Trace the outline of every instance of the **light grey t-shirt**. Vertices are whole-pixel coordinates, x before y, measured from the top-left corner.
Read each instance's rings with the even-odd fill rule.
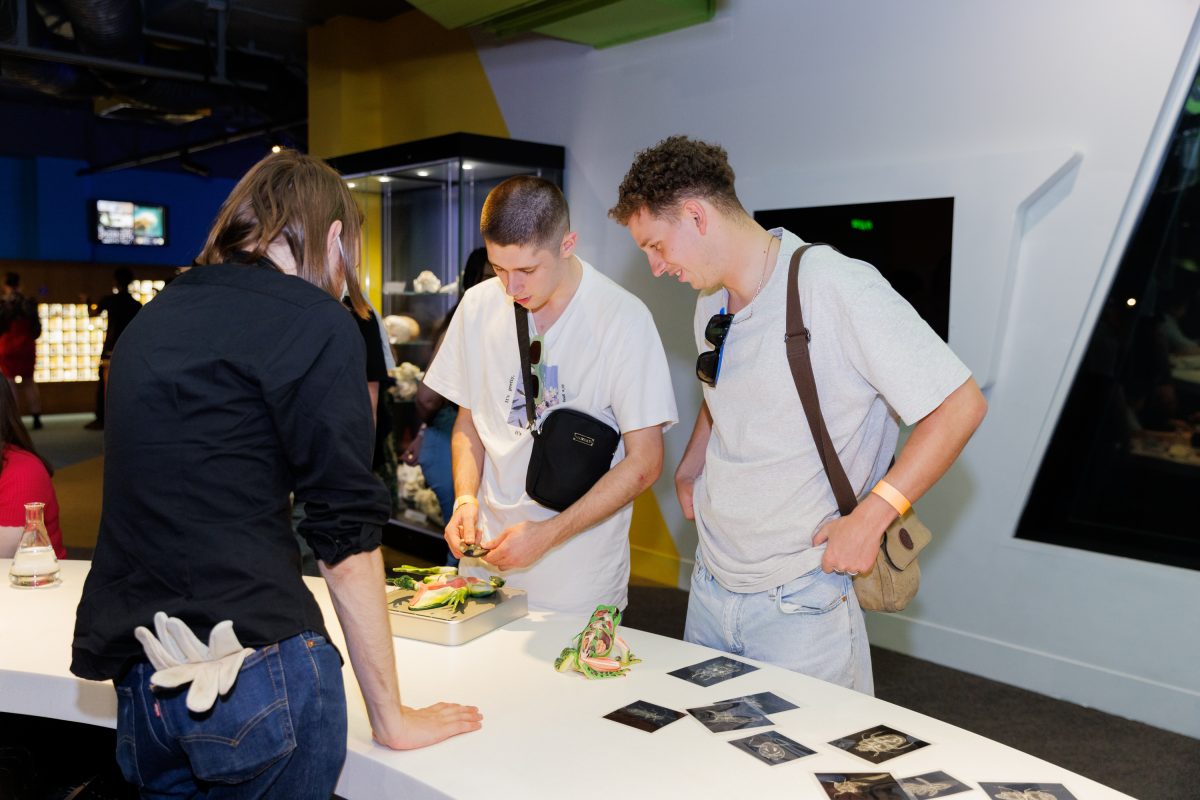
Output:
[[[783,228],[774,230],[781,243],[775,267],[756,300],[737,314],[727,336],[717,387],[704,386],[704,396],[713,421],[704,470],[694,489],[694,507],[703,564],[724,588],[740,592],[758,592],[777,587],[819,566],[824,547],[813,548],[812,537],[822,523],[838,514],[836,501],[820,461],[787,360],[785,343],[787,278],[791,256],[803,241]],[[930,413],[971,376],[966,366],[871,265],[839,254],[830,247],[813,247],[804,255],[799,275],[799,292],[805,323],[811,333],[810,352],[823,415],[853,490],[861,498],[886,473],[898,440],[898,418],[911,425]],[[711,349],[704,337],[705,324],[729,302],[726,290],[722,289],[699,297],[694,324],[699,351]]]

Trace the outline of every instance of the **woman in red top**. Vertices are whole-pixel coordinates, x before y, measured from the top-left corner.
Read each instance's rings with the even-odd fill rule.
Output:
[[[0,457],[0,557],[13,557],[24,527],[25,516],[24,503],[41,502],[45,504],[44,519],[48,534],[58,558],[67,558],[59,523],[59,510],[55,491],[51,480],[52,468],[36,451],[20,418],[16,402],[9,382],[0,380],[0,443],[2,450]]]
[[[23,394],[27,410],[33,417],[33,429],[42,429],[40,394],[33,378],[36,355],[36,341],[42,331],[36,303],[32,298],[27,298],[19,291],[20,279],[16,272],[7,272],[2,288],[3,296],[0,300],[0,370],[14,391]]]

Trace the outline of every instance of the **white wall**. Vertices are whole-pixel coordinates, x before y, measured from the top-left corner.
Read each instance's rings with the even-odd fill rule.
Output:
[[[601,52],[555,41],[533,40],[482,50],[483,60],[513,137],[567,145],[567,191],[584,255],[648,301],[670,354],[681,416],[693,420],[699,402],[690,329],[694,295],[687,287],[653,280],[625,230],[604,218],[634,152],[678,131],[722,143],[730,153],[743,203],[752,209],[955,194],[956,206],[951,343],[989,385],[990,415],[958,464],[920,506],[938,536],[924,561],[925,580],[919,600],[903,616],[872,615],[872,639],[894,649],[1200,737],[1200,576],[1198,572],[1015,540],[1013,531],[1088,328],[1088,305],[1103,294],[1122,242],[1115,233],[1186,46],[1200,0],[1011,0],[1000,4],[950,0],[730,0],[708,24]],[[681,518],[668,475],[655,489],[681,553],[694,551],[695,530]],[[691,422],[668,433],[668,464],[678,462]],[[769,425],[769,409],[746,409]]]

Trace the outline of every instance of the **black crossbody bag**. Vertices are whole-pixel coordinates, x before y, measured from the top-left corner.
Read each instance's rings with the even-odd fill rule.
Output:
[[[547,414],[539,431],[535,417],[536,394],[531,368],[527,309],[514,302],[514,308],[524,387],[526,416],[533,443],[526,479],[526,491],[533,500],[542,506],[561,512],[588,492],[609,469],[620,439],[620,433],[603,421],[574,409],[557,409]]]

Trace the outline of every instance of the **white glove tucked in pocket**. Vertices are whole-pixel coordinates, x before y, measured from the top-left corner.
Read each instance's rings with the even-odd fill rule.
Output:
[[[151,677],[151,685],[163,688],[174,688],[191,683],[186,702],[188,709],[197,713],[208,711],[214,705],[219,694],[224,695],[233,687],[244,659],[255,651],[241,645],[234,632],[232,620],[224,620],[212,628],[206,647],[185,623],[160,611],[155,614],[154,621],[157,637],[144,626],[135,628],[135,636],[142,645],[148,659],[157,671]]]

